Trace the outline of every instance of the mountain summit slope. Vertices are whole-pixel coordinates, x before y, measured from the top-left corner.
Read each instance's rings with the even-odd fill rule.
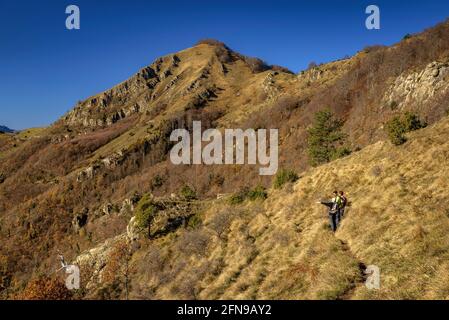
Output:
[[[267,200],[232,204],[225,200],[214,200],[195,208],[195,217],[187,225],[150,241],[140,239],[138,248],[133,250],[130,259],[134,272],[130,277],[130,298],[174,299],[447,299],[449,290],[449,270],[447,261],[449,257],[449,198],[445,188],[449,170],[447,159],[449,152],[449,119],[446,118],[433,126],[410,135],[409,142],[399,148],[386,141],[378,142],[350,156],[305,172],[297,183],[287,185],[280,190],[270,190]],[[76,261],[82,265],[94,265],[94,274],[108,274],[116,262],[123,261],[114,254],[117,247],[133,234],[129,231],[80,256]],[[336,187],[349,191],[350,205],[339,230],[334,236],[328,226],[326,208],[315,201],[328,197]],[[377,265],[381,271],[381,290],[368,290],[365,286],[365,269],[370,265]],[[105,290],[123,297],[123,292],[116,292],[97,276],[87,279],[93,297],[101,296]],[[105,268],[95,262],[107,260]],[[114,278],[123,285],[124,277]]]
[[[269,66],[257,59],[244,56],[215,41],[203,41],[191,48],[161,58],[115,87],[82,101],[50,127],[7,136],[0,146],[0,228],[1,296],[9,298],[16,296],[40,274],[52,276],[59,253],[83,265],[84,297],[125,298],[122,280],[113,276],[121,264],[131,262],[132,296],[142,298],[264,298],[443,297],[446,288],[437,281],[446,277],[444,261],[446,246],[444,209],[445,147],[449,91],[449,23],[445,22],[390,47],[367,47],[353,57],[325,64],[294,74],[281,67]],[[168,138],[174,128],[192,129],[193,120],[201,120],[203,128],[279,128],[280,168],[294,169],[302,178],[290,189],[269,192],[266,201],[237,203],[252,189],[252,197],[265,197],[262,187],[271,187],[273,177],[259,177],[256,166],[184,166],[171,164],[168,155],[172,145]],[[311,170],[307,156],[307,131],[316,112],[328,108],[344,121],[343,131],[348,135],[348,146],[355,152],[351,156]],[[349,191],[353,205],[336,238],[325,228],[325,211],[313,203],[336,187]],[[394,148],[386,141],[385,122],[408,111],[416,113],[432,127],[411,135],[406,145]],[[363,292],[363,266],[378,264],[386,273],[385,291]],[[148,238],[136,226],[136,213],[143,198],[156,207]],[[234,204],[215,199],[231,196]],[[398,257],[407,262],[401,267]]]

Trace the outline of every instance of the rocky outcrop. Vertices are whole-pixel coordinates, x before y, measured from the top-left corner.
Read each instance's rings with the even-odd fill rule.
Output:
[[[131,78],[111,89],[77,104],[74,109],[65,116],[63,120],[68,126],[75,126],[79,125],[90,128],[109,126],[134,114],[142,112],[146,108],[148,108],[150,104],[156,97],[153,93],[159,84],[168,81],[175,73],[175,69],[178,68],[181,59],[176,55],[169,55],[158,59],[151,65],[142,69]],[[178,78],[175,77],[166,88],[172,86],[177,82]]]
[[[98,170],[100,169],[100,165],[96,164],[92,165],[78,173],[77,178],[77,182],[81,182],[83,181],[92,179],[95,175]]]
[[[437,94],[447,90],[449,87],[449,62],[440,62],[434,61],[428,65],[421,71],[402,75],[396,78],[385,94],[383,99],[384,103],[382,107],[388,107],[392,109],[401,109],[408,105],[418,102],[422,104],[426,102]]]
[[[271,100],[275,98],[279,93],[279,90],[276,85],[275,76],[278,75],[278,72],[269,72],[265,79],[264,80],[263,85],[263,89],[266,94],[268,99]]]
[[[106,168],[110,169],[114,169],[118,166],[120,165],[124,158],[124,151],[122,150],[120,151],[115,153],[110,156],[105,158],[101,160],[101,162]]]
[[[62,143],[63,142],[71,139],[71,136],[68,134],[63,134],[65,135],[61,135],[53,136],[51,139],[51,143],[54,144]]]
[[[135,207],[141,198],[141,195],[138,193],[136,193],[132,196],[124,200],[123,201],[121,205],[119,213],[121,214],[125,214],[127,212],[133,212],[135,209]]]
[[[119,166],[125,158],[126,154],[126,150],[120,150],[107,157],[97,161],[95,163],[79,172],[78,171],[77,178],[77,182],[81,182],[92,179],[101,169],[107,169],[112,170]]]
[[[127,236],[129,240],[134,241],[138,240],[140,237],[141,232],[142,230],[138,225],[136,219],[136,217],[135,216],[130,219],[130,220],[126,230],[126,236]]]
[[[318,67],[314,67],[304,72],[300,75],[307,81],[313,82],[321,79],[325,77],[325,71],[321,69]]]
[[[88,270],[89,278],[86,282],[86,290],[94,290],[97,285],[103,282],[103,272],[106,265],[110,257],[111,253],[114,248],[115,244],[121,241],[127,241],[125,236],[127,235],[123,234],[107,240],[103,243],[98,246],[91,249],[85,252],[80,255],[74,260],[73,264],[79,266],[83,270]]]

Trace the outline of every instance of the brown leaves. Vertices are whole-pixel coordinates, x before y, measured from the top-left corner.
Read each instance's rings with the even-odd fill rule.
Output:
[[[68,300],[72,299],[72,292],[67,288],[63,282],[57,279],[52,278],[44,276],[30,281],[23,292],[16,296],[16,300]]]

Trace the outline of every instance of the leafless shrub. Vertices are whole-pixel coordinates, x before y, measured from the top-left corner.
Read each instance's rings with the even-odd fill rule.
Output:
[[[291,239],[291,236],[288,230],[278,230],[280,231],[276,231],[273,236],[273,241],[281,246],[286,246],[290,243]]]
[[[293,72],[287,68],[282,66],[276,65],[272,65],[271,68],[271,70],[279,72],[287,73],[292,74],[294,74],[294,72]]]
[[[318,65],[316,62],[313,61],[309,63],[308,66],[307,70],[310,70],[315,68],[319,66]]]
[[[229,211],[220,211],[213,217],[208,226],[211,229],[215,232],[220,239],[222,238],[225,233],[228,229],[232,221],[233,217],[233,213]]]
[[[196,45],[207,44],[205,45],[217,46],[226,47],[226,45],[222,42],[218,40],[209,38],[205,38],[207,39],[202,39],[197,42]]]
[[[308,103],[309,101],[308,99],[300,100],[296,97],[292,95],[283,95],[273,102],[271,106],[263,111],[257,114],[250,118],[244,126],[250,128],[277,128],[280,123],[289,119],[295,110]]]
[[[189,256],[194,255],[202,256],[206,254],[207,249],[210,237],[206,233],[203,229],[197,229],[195,230],[187,231],[181,234],[178,240],[177,245],[179,251]]]
[[[362,50],[366,53],[370,53],[375,52],[384,48],[385,48],[385,46],[379,45],[374,45],[370,46],[367,46]]]
[[[197,297],[197,290],[196,288],[197,280],[196,276],[192,275],[185,277],[180,281],[175,283],[174,286],[170,289],[171,293],[177,296],[182,299],[195,300]]]

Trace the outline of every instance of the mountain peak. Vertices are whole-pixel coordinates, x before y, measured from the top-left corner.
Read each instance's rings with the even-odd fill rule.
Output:
[[[112,88],[78,103],[62,120],[64,124],[73,127],[97,128],[106,127],[131,116],[138,115],[142,118],[153,118],[165,111],[164,106],[170,106],[170,111],[182,111],[193,108],[203,108],[219,96],[219,92],[229,92],[228,99],[238,94],[238,87],[245,87],[247,82],[254,83],[253,79],[258,82],[264,80],[257,75],[270,70],[280,73],[294,74],[283,67],[269,65],[260,59],[246,56],[231,49],[222,42],[214,39],[199,40],[193,47],[158,58],[151,64],[143,68],[128,79]]]

